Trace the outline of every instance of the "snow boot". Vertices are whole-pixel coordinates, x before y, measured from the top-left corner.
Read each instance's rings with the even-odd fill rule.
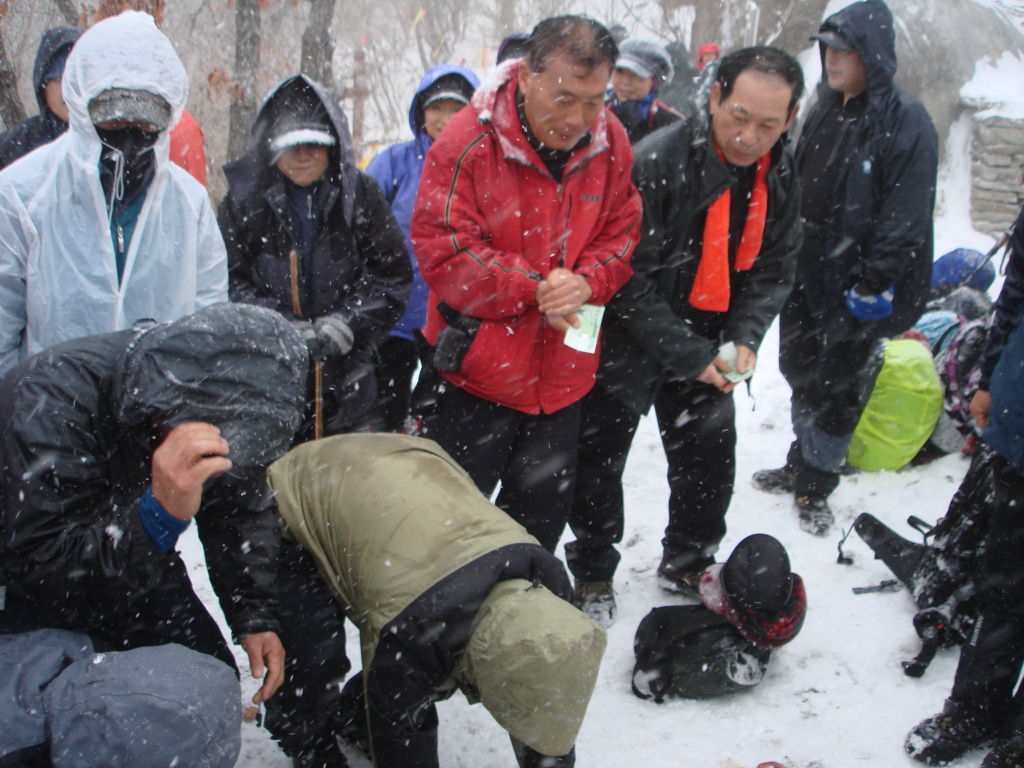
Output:
[[[701,576],[706,568],[715,563],[713,557],[671,557],[665,553],[657,570],[657,578],[659,586],[666,591],[689,598],[699,599],[699,585]]]
[[[1024,768],[1024,734],[1016,732],[1010,737],[1000,740],[985,758],[981,764],[980,768]]]
[[[947,700],[942,712],[923,721],[913,728],[905,739],[905,750],[914,759],[932,766],[944,766],[957,760],[969,751],[987,745],[995,736],[995,728],[984,711]]]
[[[869,513],[863,513],[856,518],[854,525],[855,530],[874,552],[877,559],[881,559],[897,578],[913,592],[915,581],[914,577],[923,557],[930,548],[925,545],[910,541],[900,536]]]
[[[795,497],[795,504],[799,517],[799,524],[801,529],[813,535],[820,536],[826,536],[831,530],[834,522],[834,518],[826,496],[805,495]]]
[[[576,581],[575,586],[573,604],[588,617],[601,627],[607,629],[611,627],[615,619],[617,609],[612,582],[608,581],[586,582]]]
[[[754,473],[752,477],[752,483],[755,488],[768,493],[783,494],[795,492],[795,468],[788,463],[781,468],[760,470]]]
[[[292,762],[293,768],[348,768],[348,761],[338,744],[335,737],[324,740],[315,746],[297,751],[292,756]]]

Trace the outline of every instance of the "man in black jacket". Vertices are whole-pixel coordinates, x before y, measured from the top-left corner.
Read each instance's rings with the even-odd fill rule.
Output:
[[[247,653],[254,676],[266,677],[256,700],[269,699],[283,682],[286,669],[276,593],[281,589],[308,614],[332,600],[313,574],[307,579],[279,565],[276,521],[264,484],[265,467],[287,449],[300,422],[308,361],[302,338],[279,314],[257,307],[217,304],[170,324],[91,337],[60,344],[16,366],[0,380],[0,585],[6,586],[6,605],[0,604],[0,634],[49,628],[85,631],[99,650],[122,650],[175,643],[216,658],[235,669],[234,658],[215,623],[195,593],[174,544],[194,517],[199,527],[212,583],[237,641]],[[268,702],[268,713],[283,700],[292,714],[323,690],[342,680],[347,670],[313,664],[308,679],[293,662],[286,686]],[[272,719],[275,733],[295,755],[301,750],[302,715]],[[329,660],[333,626],[326,626],[316,641]]]
[[[797,283],[781,315],[780,367],[792,389],[792,419],[795,436],[784,467],[756,472],[754,486],[769,492],[794,492],[801,526],[810,533],[824,536],[834,522],[827,498],[839,483],[839,472],[870,389],[863,380],[865,365],[878,339],[910,329],[923,310],[929,292],[933,244],[932,226],[938,154],[937,134],[924,106],[892,82],[896,68],[894,20],[883,0],[866,0],[852,4],[825,20],[818,34],[824,73],[817,103],[808,116],[795,153],[801,177],[805,242],[798,261]]]
[[[619,556],[612,544],[621,540],[623,530],[622,471],[640,416],[654,404],[669,464],[670,500],[663,559],[658,571],[666,588],[692,591],[701,572],[711,563],[722,536],[735,473],[735,430],[732,391],[739,376],[753,371],[758,346],[791,289],[801,237],[798,184],[793,159],[782,138],[794,119],[803,84],[801,69],[792,57],[777,49],[758,47],[737,51],[721,62],[705,113],[663,129],[636,147],[633,176],[644,202],[642,237],[634,256],[634,275],[608,305],[597,385],[585,400],[576,487],[570,524],[578,540],[566,546],[569,567],[576,577],[577,603],[597,621],[609,624],[615,609],[611,581]],[[730,365],[719,350],[732,341],[736,357]]]
[[[77,27],[58,27],[47,30],[40,43],[33,68],[33,86],[40,113],[0,135],[0,169],[4,168],[31,151],[54,140],[68,129],[69,110],[64,102],[61,81],[65,63],[72,47],[85,30]]]

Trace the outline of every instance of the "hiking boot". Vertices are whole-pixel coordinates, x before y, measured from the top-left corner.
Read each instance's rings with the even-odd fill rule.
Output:
[[[292,755],[292,762],[293,768],[348,768],[348,761],[338,744],[336,739],[332,737],[323,741],[315,746],[298,751]]]
[[[1016,732],[1011,736],[999,741],[982,762],[980,768],[1024,768],[1024,734]]]
[[[789,464],[780,468],[760,470],[754,473],[752,477],[752,483],[755,488],[768,493],[783,494],[794,492],[795,475],[794,468]]]
[[[573,604],[588,617],[600,626],[606,629],[611,627],[614,622],[617,609],[612,582],[608,581],[584,582],[576,581]]]
[[[905,739],[905,750],[914,759],[933,766],[944,766],[958,759],[970,750],[986,745],[994,738],[995,730],[986,717],[977,711],[948,700],[942,712],[923,721],[913,728]]]
[[[705,569],[714,563],[714,558],[693,558],[680,563],[678,558],[671,558],[665,555],[657,568],[657,580],[660,587],[669,592],[691,598],[699,598],[699,589],[700,579]],[[674,565],[673,560],[677,561]]]
[[[813,535],[822,536],[829,534],[834,522],[834,518],[826,497],[820,496],[806,495],[808,496],[796,496],[795,503],[799,517],[799,524],[801,529]]]

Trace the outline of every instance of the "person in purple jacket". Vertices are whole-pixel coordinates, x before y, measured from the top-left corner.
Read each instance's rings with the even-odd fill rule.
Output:
[[[378,388],[377,398],[368,418],[367,426],[373,431],[402,432],[409,412],[412,382],[418,359],[413,332],[424,325],[428,290],[420,275],[409,233],[412,215],[426,153],[450,118],[468,103],[480,80],[467,67],[451,64],[440,64],[430,68],[421,80],[409,110],[409,123],[415,139],[391,146],[374,156],[365,171],[378,183],[390,204],[394,215],[406,238],[414,272],[414,283],[405,314],[380,346],[377,376]]]

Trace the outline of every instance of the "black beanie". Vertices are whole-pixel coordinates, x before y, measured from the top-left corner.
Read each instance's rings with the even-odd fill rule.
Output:
[[[771,536],[764,534],[754,534],[740,541],[722,568],[722,583],[728,598],[737,608],[760,611],[780,611],[785,607],[792,594],[793,580],[788,555],[782,544]]]

